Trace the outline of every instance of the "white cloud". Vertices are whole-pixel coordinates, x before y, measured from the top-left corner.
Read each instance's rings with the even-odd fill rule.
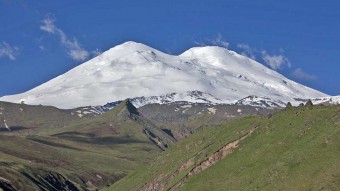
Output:
[[[81,47],[81,46],[76,39],[70,40],[66,38],[63,41],[62,39],[62,44],[68,49],[68,53],[72,59],[76,60],[77,61],[83,61],[87,59],[89,55],[89,52]]]
[[[237,47],[242,50],[241,55],[248,57],[254,60],[256,60],[256,53],[258,52],[257,50],[250,47],[249,45],[245,44],[238,44]]]
[[[103,52],[99,49],[97,48],[91,52],[93,56],[96,56],[94,57],[101,55],[102,53]]]
[[[194,43],[195,45],[200,46],[207,46],[207,44],[205,44],[205,43],[201,41],[196,41],[195,39]]]
[[[304,80],[307,81],[313,81],[317,79],[317,77],[315,75],[309,74],[305,72],[300,68],[297,68],[292,74],[292,76],[298,79]]]
[[[269,55],[266,51],[262,51],[262,59],[264,60],[265,64],[267,64],[270,68],[274,70],[278,70],[286,66],[290,68],[291,66],[291,64],[289,60],[285,56],[281,55]]]
[[[49,33],[56,34],[58,32],[63,32],[59,29],[58,29],[54,23],[55,21],[56,20],[49,17],[47,17],[41,21],[42,23],[42,25],[40,27],[41,30]]]
[[[79,43],[75,38],[71,40],[67,36],[62,30],[55,25],[55,19],[52,18],[48,16],[40,22],[42,22],[42,24],[40,27],[41,30],[59,37],[62,45],[66,50],[69,56],[74,60],[79,61],[83,61],[87,59],[89,55],[89,53],[87,50],[83,49]]]
[[[15,60],[16,58],[17,53],[18,55],[19,49],[19,48],[15,46],[13,46],[11,45],[6,42],[2,42],[0,45],[0,57],[7,57],[11,60]]]
[[[211,44],[215,45],[216,46],[220,46],[226,48],[228,48],[230,44],[227,41],[223,40],[223,38],[221,34],[218,34],[218,37],[215,39],[211,40]]]
[[[223,40],[223,38],[221,34],[218,34],[217,38],[213,39],[207,39],[198,41],[194,41],[195,44],[199,46],[212,46],[210,45],[223,47],[225,48],[228,48],[230,44],[227,41]]]

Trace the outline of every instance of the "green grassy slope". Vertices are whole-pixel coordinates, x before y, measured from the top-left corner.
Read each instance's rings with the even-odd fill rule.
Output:
[[[0,102],[0,132],[8,131],[5,126],[4,121],[5,119],[6,124],[11,127],[12,132],[25,133],[21,130],[27,130],[27,133],[33,132],[40,131],[40,129],[53,128],[63,127],[63,126],[82,121],[87,119],[87,117],[80,118],[80,117],[76,115],[72,115],[70,111],[61,110],[57,108],[50,106],[43,106],[39,105],[35,106],[22,104],[17,104],[5,102]]]
[[[340,188],[340,110],[339,106],[315,106],[311,108],[305,107],[294,108],[273,114],[271,118],[251,117],[236,120],[216,127],[209,127],[198,133],[183,140],[159,156],[152,164],[130,174],[106,190],[218,190],[335,190]],[[240,137],[255,128],[257,129],[249,136],[242,140],[222,158],[217,151]],[[202,171],[196,171],[202,164],[209,167]],[[215,160],[211,166],[205,161],[208,159]]]
[[[153,129],[152,124],[140,117],[135,109],[128,102],[124,102],[110,111],[100,116],[85,120],[82,120],[74,124],[57,128],[41,128],[33,134],[20,134],[13,132],[7,132],[0,134],[0,188],[8,184],[19,190],[36,190],[40,189],[51,190],[60,190],[68,185],[74,189],[63,189],[66,190],[75,190],[96,189],[113,183],[135,169],[140,165],[148,163],[159,153],[161,152],[164,145],[169,145],[173,142],[172,138],[162,131],[158,129]],[[145,134],[147,129],[155,137],[150,137]],[[159,145],[155,144],[154,140],[159,141]]]
[[[251,115],[267,115],[272,112],[272,109],[256,107],[236,105],[229,105],[225,104],[217,105],[201,104],[197,103],[193,104],[173,103],[171,104],[152,104],[146,105],[138,109],[143,115],[154,123],[160,128],[165,129],[173,135],[177,139],[175,140],[180,140],[204,128],[209,125],[218,125],[227,120],[231,120]]]

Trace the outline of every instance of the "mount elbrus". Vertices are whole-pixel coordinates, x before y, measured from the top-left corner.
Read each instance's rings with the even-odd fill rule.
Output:
[[[221,47],[212,46],[192,48],[179,55],[170,55],[162,52],[140,43],[132,42],[127,42],[112,48],[98,56],[45,83],[24,93],[1,97],[0,101],[38,105],[48,105],[66,109],[91,105],[96,106],[128,98],[143,97],[149,99],[153,96],[163,96],[163,98],[174,96],[169,100],[200,102],[204,99],[214,103],[236,103],[240,100],[250,96],[254,99],[270,100],[279,100],[281,104],[289,101],[294,104],[304,99],[326,97],[326,94],[297,83],[251,59]],[[186,96],[191,92],[200,92],[203,98],[191,100],[193,96]],[[154,99],[153,103],[158,102]]]

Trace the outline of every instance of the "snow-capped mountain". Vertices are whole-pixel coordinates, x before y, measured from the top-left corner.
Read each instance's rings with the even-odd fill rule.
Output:
[[[323,97],[327,95],[297,83],[286,78],[280,74],[251,59],[224,48],[213,46],[192,48],[177,56],[164,53],[140,43],[132,42],[127,42],[117,46],[65,73],[29,91],[15,95],[1,97],[0,100],[18,103],[50,105],[65,109],[93,105],[102,105],[106,103],[135,97],[163,95],[173,92],[182,94],[188,91],[200,91],[211,95],[219,100],[239,100],[250,95],[255,95],[259,97],[265,97],[285,102],[292,101],[296,98],[310,98]]]

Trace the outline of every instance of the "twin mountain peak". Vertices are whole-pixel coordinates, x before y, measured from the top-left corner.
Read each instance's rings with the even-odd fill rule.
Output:
[[[64,109],[88,106],[96,106],[129,98],[143,98],[139,100],[148,100],[152,103],[158,103],[180,101],[207,103],[220,103],[235,104],[240,100],[250,96],[263,100],[270,99],[277,103],[298,102],[297,99],[321,98],[328,95],[297,83],[253,60],[237,53],[218,46],[196,47],[192,48],[179,55],[169,55],[143,44],[130,41],[112,48],[92,59],[51,80],[24,93],[1,97],[0,101],[38,105],[49,105]],[[139,101],[135,99],[134,105]],[[140,106],[146,103],[140,103]]]

